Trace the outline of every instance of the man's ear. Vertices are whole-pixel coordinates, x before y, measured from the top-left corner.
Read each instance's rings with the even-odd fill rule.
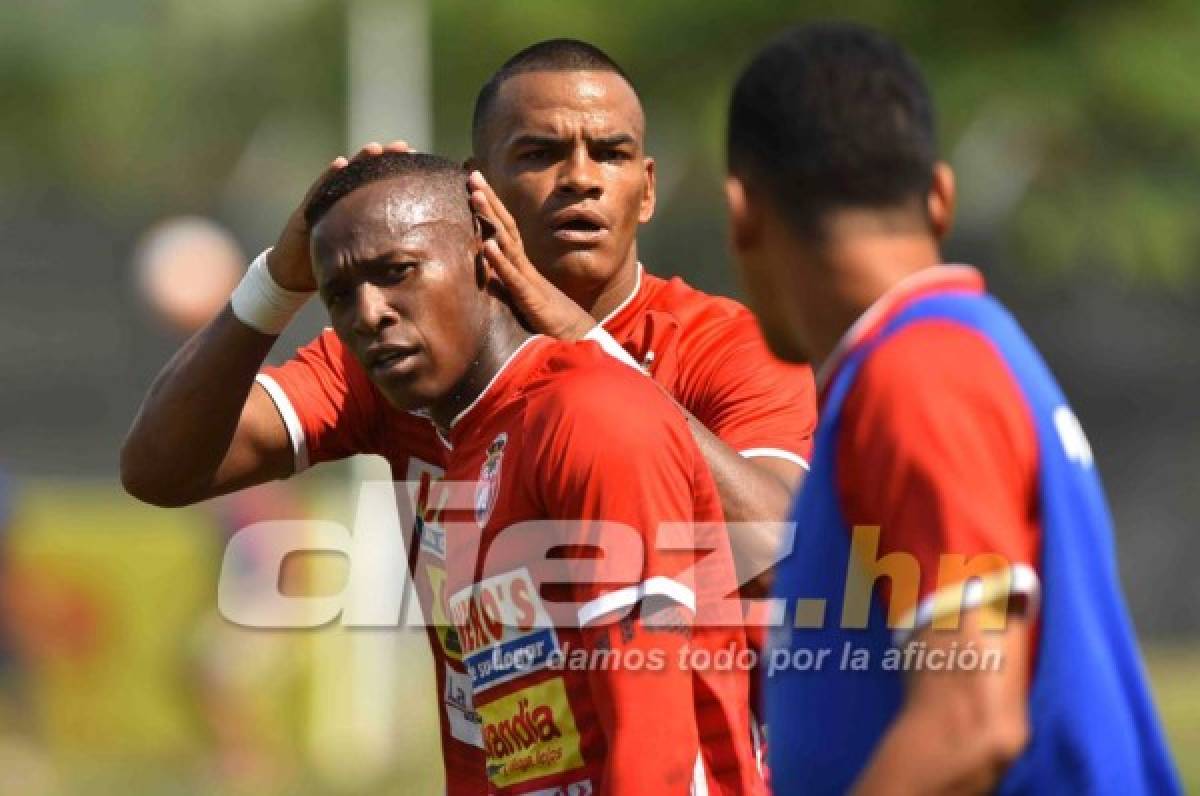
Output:
[[[645,179],[645,188],[639,209],[639,223],[645,224],[650,221],[653,216],[656,205],[656,165],[653,157],[644,157]]]
[[[472,213],[472,233],[469,246],[475,269],[476,280],[479,287],[483,288],[492,280],[498,278],[484,254],[483,249],[484,241],[489,237],[486,222],[479,216]]]
[[[956,188],[954,172],[947,163],[940,161],[934,165],[930,189],[927,199],[927,211],[934,237],[940,242],[948,235],[953,223],[956,206]]]
[[[498,284],[502,284],[494,269],[480,250],[476,255],[474,259],[474,268],[477,287],[481,290],[487,290],[491,285]]]
[[[743,252],[753,250],[759,245],[762,234],[762,225],[761,218],[756,208],[752,206],[752,198],[744,181],[740,177],[729,175],[725,182],[725,191],[728,208],[730,241],[735,252]]]

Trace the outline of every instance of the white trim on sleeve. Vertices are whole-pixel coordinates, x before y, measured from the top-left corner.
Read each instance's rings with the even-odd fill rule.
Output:
[[[611,612],[631,607],[648,596],[659,596],[668,598],[695,612],[696,604],[695,594],[690,588],[666,576],[654,576],[637,585],[625,587],[604,594],[584,604],[578,611],[579,626],[584,627],[601,617]]]
[[[753,448],[739,451],[739,454],[744,458],[757,458],[761,457],[780,458],[798,465],[806,471],[810,470],[809,463],[802,457],[789,451],[773,448]]]
[[[709,796],[709,791],[706,771],[703,756],[703,749],[698,751],[694,767],[692,781],[690,789],[689,796]]]
[[[294,462],[294,472],[298,473],[309,468],[309,458],[304,431],[297,412],[282,387],[271,377],[264,373],[260,373],[255,376],[255,381],[262,386],[276,407],[286,427],[291,443]]]
[[[750,723],[752,746],[754,754],[757,772],[760,776],[764,776],[765,750],[765,746],[763,734],[763,730],[758,717],[753,708],[750,712]]]
[[[1005,596],[1020,595],[1027,598],[1026,616],[1031,616],[1037,613],[1040,594],[1040,579],[1034,568],[1026,564],[1014,564],[1010,568],[995,571],[985,576],[943,588],[925,598],[901,619],[893,633],[893,642],[898,647],[907,642],[917,629],[925,627],[941,617],[971,609]],[[959,601],[960,588],[962,596]]]

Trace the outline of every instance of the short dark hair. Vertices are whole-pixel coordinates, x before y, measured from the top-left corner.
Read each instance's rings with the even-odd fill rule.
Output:
[[[304,210],[305,219],[310,229],[314,226],[342,199],[359,188],[372,182],[399,177],[418,177],[444,181],[444,187],[448,190],[458,190],[461,194],[464,212],[468,214],[466,178],[467,173],[462,165],[437,155],[422,153],[400,153],[386,152],[377,156],[364,157],[350,162],[347,166],[328,175],[313,192]]]
[[[728,167],[732,174],[749,177],[769,192],[776,205],[803,235],[819,235],[822,221],[830,211],[851,207],[883,208],[900,206],[914,199],[923,200],[931,186],[937,148],[932,101],[920,70],[899,44],[874,30],[856,24],[832,22],[798,27],[785,32],[761,50],[738,78],[731,102],[728,135]]]
[[[472,118],[472,137],[477,156],[480,153],[482,135],[486,122],[501,86],[506,80],[517,75],[540,71],[596,71],[616,73],[632,87],[632,82],[624,70],[607,54],[599,48],[584,41],[567,38],[557,38],[541,41],[529,46],[508,59],[486,82],[477,95]]]

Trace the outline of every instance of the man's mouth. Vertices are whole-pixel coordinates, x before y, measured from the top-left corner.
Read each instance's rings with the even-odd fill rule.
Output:
[[[375,377],[395,376],[411,370],[414,365],[419,348],[415,346],[406,346],[385,344],[371,346],[366,352],[365,359],[369,372]]]
[[[586,208],[572,207],[558,212],[551,219],[552,234],[555,239],[565,243],[580,244],[597,244],[610,232],[603,216],[595,211]]]

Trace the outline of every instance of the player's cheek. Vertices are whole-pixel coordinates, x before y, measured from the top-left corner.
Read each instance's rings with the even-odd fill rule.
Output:
[[[505,207],[520,225],[523,218],[536,217],[536,212],[553,191],[554,183],[546,172],[533,172],[524,175],[515,180],[507,190],[498,195]]]

